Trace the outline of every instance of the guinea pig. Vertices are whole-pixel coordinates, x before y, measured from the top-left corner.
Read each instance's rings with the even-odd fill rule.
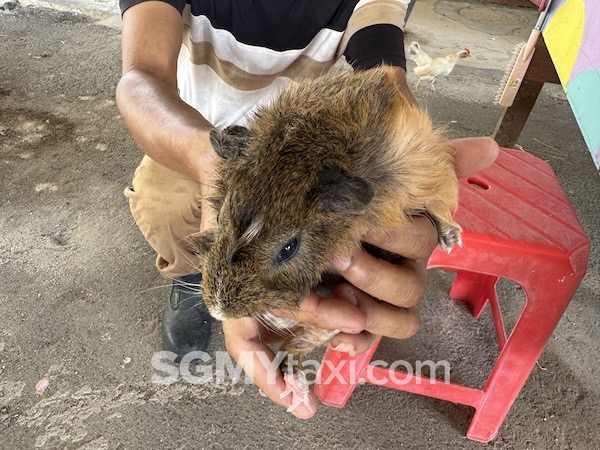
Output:
[[[215,196],[211,201],[218,214],[216,227],[191,236],[191,241],[199,258],[204,302],[213,316],[221,320],[245,317],[271,317],[268,312],[275,309],[296,310],[303,297],[329,274],[335,273],[331,260],[338,255],[350,255],[361,247],[361,237],[372,229],[396,229],[409,222],[414,214],[427,215],[437,227],[440,245],[447,250],[460,241],[460,227],[451,219],[458,200],[458,185],[451,146],[441,132],[433,127],[427,113],[410,103],[398,88],[392,69],[383,67],[355,73],[340,73],[287,85],[272,102],[258,109],[245,127],[237,126],[211,131],[211,142],[220,158]],[[300,325],[282,348],[300,359],[315,347],[332,338],[337,331],[326,331]]]

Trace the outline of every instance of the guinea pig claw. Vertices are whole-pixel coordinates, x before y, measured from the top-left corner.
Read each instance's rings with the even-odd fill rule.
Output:
[[[462,247],[461,232],[461,228],[457,225],[455,226],[451,226],[447,228],[440,231],[438,237],[438,241],[442,249],[450,255],[453,245],[457,244]]]
[[[286,373],[284,374],[284,378],[287,388],[285,391],[280,394],[280,399],[292,394],[292,404],[288,407],[287,412],[293,412],[297,407],[302,405],[307,407],[312,412],[316,411],[311,403],[309,385],[303,372],[302,371],[298,371],[292,374]]]

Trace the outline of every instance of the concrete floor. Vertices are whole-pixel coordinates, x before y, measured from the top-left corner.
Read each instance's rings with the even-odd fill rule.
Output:
[[[592,449],[600,448],[600,383],[597,376],[599,331],[600,249],[600,181],[563,93],[557,86],[545,87],[518,144],[552,164],[593,243],[588,273],[496,438],[488,446],[467,440],[464,435],[473,411],[467,407],[370,386],[359,387],[344,410],[322,407],[313,419],[302,423],[260,396],[255,387],[234,382],[231,378],[195,385],[183,381],[166,386],[153,383],[152,356],[160,349],[159,320],[168,286],[153,270],[153,255],[131,219],[123,193],[140,157],[115,107],[114,90],[120,74],[118,16],[105,13],[91,17],[45,9],[21,8],[0,11],[0,380],[0,449],[93,449],[292,448],[369,449],[405,448]],[[468,46],[475,55],[438,83],[436,95],[424,87],[415,93],[437,123],[445,125],[451,136],[490,135],[501,110],[492,102],[515,43],[525,40],[536,17],[535,10],[506,8],[470,3],[419,0],[407,29],[407,40],[417,40],[434,55]],[[489,311],[475,322],[463,306],[447,299],[451,276],[433,270],[422,306],[423,328],[414,338],[402,342],[384,341],[376,356],[385,360],[449,360],[453,381],[480,387],[491,369],[497,351]],[[523,302],[521,290],[503,281],[499,289],[509,324],[513,323]],[[220,327],[215,325],[211,352],[224,350]],[[47,377],[50,386],[41,394],[35,392],[36,381]]]

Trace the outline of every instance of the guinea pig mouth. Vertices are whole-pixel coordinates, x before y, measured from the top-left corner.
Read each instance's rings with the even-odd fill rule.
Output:
[[[226,318],[222,311],[220,307],[214,307],[210,308],[207,308],[212,317],[220,321],[226,320]]]
[[[233,311],[225,309],[221,306],[218,305],[209,307],[207,306],[208,311],[212,317],[219,321],[238,319],[248,317],[253,317],[255,313],[251,313],[247,311],[243,312],[238,310],[239,311]]]

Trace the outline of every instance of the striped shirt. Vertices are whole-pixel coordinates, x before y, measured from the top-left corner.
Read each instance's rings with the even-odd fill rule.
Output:
[[[233,124],[245,125],[252,110],[273,98],[283,84],[309,77],[314,78],[328,71],[342,55],[357,70],[365,70],[384,63],[405,68],[403,32],[409,0],[253,0],[172,0],[163,0],[177,8],[183,17],[184,37],[178,60],[178,86],[181,98],[201,113],[214,126],[220,129]],[[120,4],[122,12],[143,0],[121,0]]]

